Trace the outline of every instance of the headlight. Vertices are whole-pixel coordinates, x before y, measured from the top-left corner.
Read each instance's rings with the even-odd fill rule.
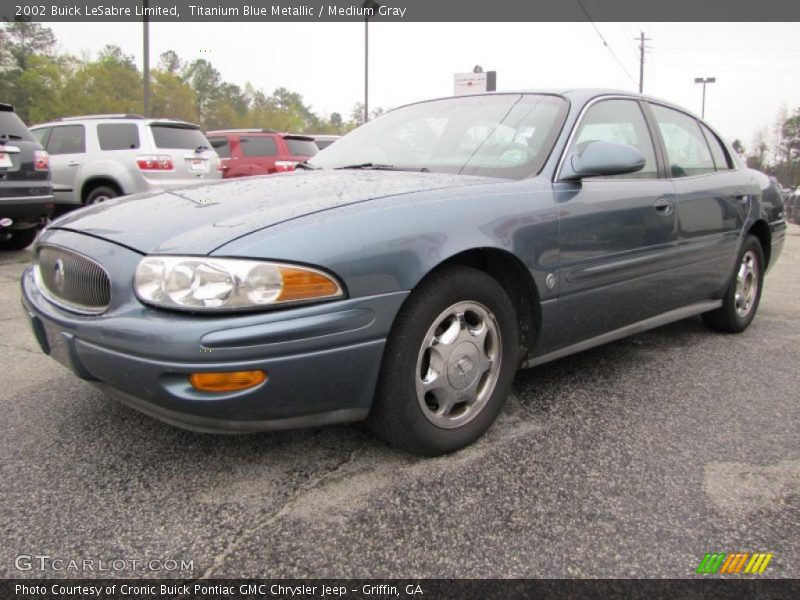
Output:
[[[142,302],[160,307],[192,311],[219,311],[252,309],[294,303],[344,297],[342,287],[335,279],[316,269],[277,263],[247,260],[219,258],[155,256],[142,259],[137,267],[134,279],[135,293]]]

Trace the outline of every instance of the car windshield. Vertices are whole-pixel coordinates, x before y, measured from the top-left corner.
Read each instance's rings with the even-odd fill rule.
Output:
[[[358,128],[319,153],[308,163],[326,169],[345,168],[369,168],[414,170],[518,179],[539,173],[549,153],[567,112],[567,101],[557,96],[531,94],[495,94],[451,98],[415,104],[397,109]]]

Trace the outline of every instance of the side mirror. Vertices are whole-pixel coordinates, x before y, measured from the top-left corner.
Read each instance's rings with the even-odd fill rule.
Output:
[[[580,153],[572,152],[563,164],[559,180],[579,180],[585,177],[626,174],[638,171],[644,167],[646,160],[641,151],[630,145],[614,142],[594,141],[588,143]]]

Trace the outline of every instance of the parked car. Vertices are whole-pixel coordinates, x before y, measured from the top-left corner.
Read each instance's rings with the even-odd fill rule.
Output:
[[[312,134],[311,136],[315,144],[319,150],[323,150],[341,138],[341,135],[317,134]]]
[[[500,413],[518,367],[530,367],[677,320],[700,314],[711,329],[742,332],[755,317],[766,273],[779,257],[786,233],[780,196],[766,175],[745,168],[716,131],[695,116],[664,101],[622,92],[572,90],[561,93],[498,93],[445,98],[401,107],[360,127],[292,173],[114,200],[53,221],[35,246],[35,264],[23,276],[23,300],[41,348],[85,380],[139,410],[173,424],[204,431],[242,432],[366,420],[381,437],[412,452],[434,455],[462,448],[482,435]]]
[[[182,121],[165,119],[149,119],[138,115],[119,114],[62,118],[30,128],[32,133],[50,154],[55,200],[61,207],[75,207],[104,201],[122,195],[202,183],[221,178],[218,158],[197,125]]]
[[[232,178],[292,171],[297,163],[305,161],[316,154],[318,150],[312,137],[279,132],[269,129],[232,129],[226,130],[209,131],[207,134],[211,144],[221,158],[224,178]]]
[[[0,250],[21,250],[33,242],[38,231],[53,211],[52,185],[50,179],[48,154],[34,138],[28,129],[9,104],[0,103]]]

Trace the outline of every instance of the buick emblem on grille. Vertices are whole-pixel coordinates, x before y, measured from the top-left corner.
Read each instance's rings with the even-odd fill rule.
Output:
[[[64,282],[65,276],[65,268],[63,260],[59,258],[55,262],[53,268],[53,282],[58,290],[62,290]]]

